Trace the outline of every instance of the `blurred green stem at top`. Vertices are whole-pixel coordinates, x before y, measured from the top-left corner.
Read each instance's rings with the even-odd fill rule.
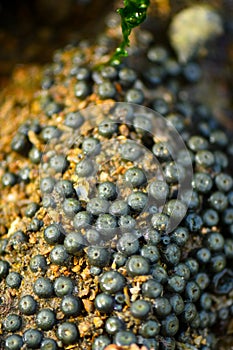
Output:
[[[124,8],[120,8],[116,11],[121,15],[121,23],[123,39],[119,47],[118,47],[110,60],[110,64],[115,65],[119,65],[122,58],[128,55],[126,47],[130,45],[129,36],[133,28],[134,28],[141,24],[146,18],[147,14],[147,10],[150,4],[150,0],[124,0]]]

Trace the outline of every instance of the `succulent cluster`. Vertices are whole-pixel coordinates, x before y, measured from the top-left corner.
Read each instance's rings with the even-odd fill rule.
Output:
[[[230,171],[233,149],[230,138],[215,119],[207,107],[190,98],[186,91],[201,79],[201,67],[196,61],[180,65],[166,47],[156,46],[154,38],[150,32],[138,31],[136,44],[127,60],[118,67],[107,66],[95,67],[99,57],[110,54],[113,41],[111,37],[101,36],[96,47],[84,41],[55,54],[53,64],[45,71],[40,98],[42,118],[28,120],[20,127],[11,142],[11,151],[6,155],[5,172],[2,178],[2,189],[13,193],[14,187],[28,194],[27,206],[14,222],[6,227],[8,231],[2,236],[0,243],[1,335],[1,349],[17,350],[23,347],[35,349],[68,349],[71,344],[77,349],[104,350],[110,343],[120,347],[135,344],[149,349],[214,349],[219,331],[224,330],[233,312],[232,302],[233,278],[232,264],[233,254],[233,180]],[[8,169],[9,154],[17,154],[25,166],[13,172]]]

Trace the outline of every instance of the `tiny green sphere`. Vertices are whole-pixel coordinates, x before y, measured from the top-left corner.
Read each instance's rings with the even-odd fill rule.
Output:
[[[137,252],[139,248],[139,242],[136,236],[137,235],[135,235],[131,233],[124,233],[119,239],[117,243],[117,248],[118,252],[119,252],[126,256],[130,256],[136,253],[138,253]]]
[[[224,245],[224,238],[222,234],[218,232],[213,232],[209,234],[208,234],[206,238],[205,239],[205,244],[211,252],[220,251],[223,249]]]
[[[95,308],[102,313],[110,314],[113,310],[114,305],[114,301],[113,297],[105,293],[101,293],[97,295],[94,302]]]
[[[126,327],[125,326],[124,322],[119,318],[113,316],[108,318],[105,323],[105,329],[108,334],[113,335],[117,332],[124,329],[122,328]]]
[[[95,155],[99,154],[101,149],[101,145],[98,139],[97,139],[93,137],[87,137],[89,138],[85,138],[82,144],[82,149],[84,153],[84,154],[89,155]]]
[[[97,337],[96,337],[93,342],[92,346],[92,350],[103,350],[105,349],[107,345],[111,344],[111,340],[105,335],[101,335]]]
[[[126,268],[129,275],[131,276],[148,275],[150,271],[150,266],[147,260],[143,257],[139,255],[133,255],[129,257],[126,264]]]
[[[184,310],[181,315],[182,319],[186,322],[188,323],[193,321],[195,318],[197,314],[197,310],[195,304],[191,302],[187,302],[185,305]]]
[[[42,339],[43,337],[41,332],[36,329],[35,329],[30,328],[26,330],[23,335],[23,340],[25,344],[26,344],[28,348],[36,349],[40,348],[40,343],[41,345]]]
[[[41,272],[45,272],[47,268],[47,264],[46,259],[43,255],[39,254],[37,254],[32,257],[29,264],[31,271],[35,273],[41,271]]]
[[[154,263],[158,261],[160,257],[159,251],[157,247],[154,245],[144,245],[141,250],[141,255],[145,258],[151,263]]]
[[[79,333],[77,327],[74,323],[69,322],[65,322],[60,324],[59,325],[57,331],[57,336],[59,340],[61,340],[64,345],[69,345],[74,344],[78,341],[79,337]]]
[[[82,309],[82,304],[80,299],[79,298],[72,295],[67,295],[63,297],[60,305],[61,311],[67,316],[75,316],[81,313]]]
[[[51,309],[45,308],[46,309],[41,309],[38,313],[36,317],[36,323],[39,328],[46,331],[52,329],[55,324],[56,320],[55,314],[54,313]]]
[[[154,320],[149,320],[145,322],[141,325],[140,330],[141,331],[139,331],[142,336],[146,338],[150,338],[154,337],[159,334],[160,330],[160,325],[158,321]]]
[[[170,314],[172,315],[168,315],[163,321],[162,319],[162,334],[166,335],[167,336],[173,336],[178,332],[179,328],[179,321],[176,315]]]
[[[104,119],[98,126],[98,131],[100,135],[107,138],[112,136],[112,135],[118,131],[118,126],[113,120],[109,119]]]
[[[69,163],[64,155],[60,154],[57,154],[50,158],[50,159],[49,163],[51,168],[57,173],[64,173],[67,168],[68,168],[69,164]]]
[[[68,253],[64,245],[56,245],[51,251],[49,256],[51,263],[60,266],[64,266],[68,264],[70,255]]]
[[[137,343],[137,339],[135,335],[130,331],[120,331],[116,333],[114,339],[114,343],[119,346],[128,346],[132,344],[136,344]]]
[[[195,281],[188,281],[187,286],[186,284],[185,295],[187,300],[192,302],[196,302],[200,297],[201,293],[201,291],[198,285]]]
[[[140,212],[145,208],[148,201],[148,197],[146,193],[138,191],[136,192],[132,192],[129,196],[127,200],[128,204],[133,211]]]
[[[47,226],[44,231],[44,240],[48,243],[52,245],[63,242],[63,238],[64,239],[61,226],[57,224],[52,224],[48,226]]]
[[[112,98],[115,96],[116,92],[115,86],[109,81],[105,81],[98,86],[98,90],[97,92],[101,99],[105,99]],[[102,134],[102,127],[101,130],[100,134],[104,135],[105,137],[104,131]]]
[[[109,203],[107,200],[97,197],[91,199],[90,200],[87,204],[86,208],[87,212],[91,213],[92,215],[97,216],[101,214],[107,213],[108,211]]]
[[[139,187],[145,184],[147,180],[146,177],[146,176],[143,170],[137,167],[134,167],[127,170],[124,175],[127,182],[134,187]]]
[[[164,297],[158,297],[156,300],[155,298],[154,309],[156,316],[161,317],[165,317],[170,314],[170,313],[172,309],[171,305],[168,299]]]
[[[53,286],[53,284],[49,278],[39,277],[35,282],[33,286],[33,290],[36,295],[40,298],[48,298],[52,296],[54,291]]]
[[[117,195],[117,191],[116,186],[115,184],[109,181],[105,181],[105,182],[100,183],[97,189],[99,197],[103,199],[110,200],[111,200],[115,199]]]
[[[184,278],[178,275],[174,275],[170,277],[169,276],[168,283],[168,287],[167,285],[168,290],[174,292],[181,293],[183,292],[185,288],[186,282]]]
[[[153,279],[149,279],[143,283],[142,286],[141,291],[142,289],[142,294],[143,296],[151,299],[155,299],[161,295],[163,291],[163,287],[161,283],[158,282]]]
[[[63,210],[67,217],[73,218],[75,214],[77,214],[81,209],[82,208],[80,202],[74,198],[66,198],[63,203]]]
[[[109,251],[106,248],[97,246],[89,246],[87,252],[87,256],[89,264],[99,267],[104,267],[108,266],[110,259],[111,255]]]
[[[120,291],[122,290],[125,285],[125,279],[122,274],[116,271],[106,271],[108,272],[104,272],[100,278],[100,287],[103,292],[111,294],[115,294]]]
[[[139,319],[143,319],[147,318],[147,317],[151,310],[151,305],[148,301],[142,300],[138,300],[134,302],[131,305],[130,309],[132,316]]]
[[[23,344],[23,342],[22,337],[17,334],[13,334],[9,336],[8,336],[5,341],[5,345],[4,349],[7,350],[20,350],[22,348]]]
[[[0,279],[1,279],[7,276],[7,275],[9,271],[10,266],[8,262],[4,260],[0,260]]]
[[[9,187],[14,186],[17,182],[17,177],[14,173],[8,172],[7,172],[3,174],[1,181],[2,181],[2,185],[6,187],[9,186]]]
[[[165,284],[168,280],[168,275],[166,269],[159,264],[157,264],[152,267],[152,274],[154,278],[154,280],[162,284]]]
[[[41,345],[40,346],[40,350],[57,350],[58,348],[57,344],[55,340],[50,338],[44,338],[42,341]]]
[[[26,315],[30,315],[34,314],[37,308],[37,303],[34,298],[30,295],[24,295],[19,301],[19,309],[22,314]]]
[[[150,183],[148,187],[148,192],[150,196],[152,196],[155,201],[156,204],[165,203],[166,200],[169,194],[169,188],[168,184],[164,181],[160,180],[155,180]]]
[[[64,245],[66,252],[70,254],[77,255],[84,247],[84,239],[81,233],[77,232],[72,232],[68,234],[67,234],[64,241]]]
[[[78,213],[77,213],[74,218],[73,223],[74,228],[78,230],[84,228],[88,227],[91,223],[92,219],[92,215],[86,211],[82,211]]]
[[[129,214],[130,209],[129,206],[125,200],[115,200],[115,202],[114,200],[110,206],[109,211],[110,215],[111,214],[118,217],[125,216],[128,214]]]
[[[74,289],[74,285],[72,280],[69,277],[63,276],[56,278],[54,284],[54,290],[55,294],[59,297],[64,297],[62,296],[68,295],[72,293]]]
[[[174,293],[169,299],[169,301],[172,307],[173,312],[177,315],[179,315],[183,312],[185,305],[184,301],[181,295],[177,293]]]
[[[123,160],[133,162],[139,159],[142,155],[143,154],[142,147],[138,144],[136,142],[130,141],[127,140],[124,144],[121,145],[119,151],[121,156]]]
[[[64,123],[65,125],[72,129],[77,129],[84,123],[84,119],[80,112],[71,112],[66,115]]]
[[[6,283],[8,287],[15,289],[19,289],[22,281],[22,277],[19,273],[15,272],[10,272],[6,278]]]
[[[81,160],[79,161],[81,162],[77,163],[75,170],[78,177],[83,178],[88,177],[92,175],[94,170],[94,165],[92,161],[89,159],[85,158]]]
[[[83,98],[87,97],[90,92],[90,87],[89,89],[88,83],[87,83],[84,81],[80,81],[78,82],[77,82],[74,89],[75,95],[76,97],[80,99],[85,99]]]
[[[22,324],[22,320],[21,317],[15,314],[9,314],[3,321],[3,328],[8,332],[14,332],[20,329]]]

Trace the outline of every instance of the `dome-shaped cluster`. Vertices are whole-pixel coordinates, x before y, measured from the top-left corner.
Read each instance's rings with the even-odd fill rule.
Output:
[[[54,349],[69,349],[71,344],[82,350],[104,350],[110,343],[119,346],[144,345],[146,349],[213,349],[216,342],[215,335],[224,330],[232,314],[233,267],[233,180],[230,172],[233,150],[229,137],[214,118],[210,110],[204,105],[192,100],[186,92],[201,79],[201,67],[196,61],[181,66],[166,48],[156,46],[152,34],[138,31],[137,42],[126,62],[118,67],[107,66],[99,67],[89,63],[91,57],[97,64],[99,56],[108,54],[112,44],[112,37],[102,36],[98,44],[91,47],[84,41],[76,47],[69,47],[55,55],[54,62],[45,72],[40,98],[41,110],[38,120],[27,120],[18,130],[11,142],[11,151],[6,157],[2,186],[3,192],[25,191],[27,197],[25,209],[9,224],[4,224],[7,231],[0,240],[0,294],[1,348],[8,350],[27,348]],[[11,160],[10,154],[20,159],[24,167],[15,170],[6,163]]]

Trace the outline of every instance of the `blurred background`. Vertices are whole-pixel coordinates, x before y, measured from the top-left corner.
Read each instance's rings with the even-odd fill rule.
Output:
[[[102,20],[113,6],[113,1],[105,0],[21,0],[0,0],[0,76],[8,76],[16,63],[42,63],[49,62],[54,51],[72,41],[76,41],[81,37],[85,37],[89,35],[91,28],[96,31],[101,29],[103,25]],[[89,24],[94,23],[94,27]]]
[[[53,53],[57,48],[61,48],[68,43],[77,41],[82,38],[95,34],[103,28],[105,15],[112,10],[123,6],[123,0],[32,0],[0,0],[0,77],[9,75],[16,63],[42,63],[49,62]],[[149,8],[149,12],[151,20],[147,21],[152,28],[159,34],[157,37],[163,40],[164,35],[161,36],[173,15],[182,9],[197,3],[213,5],[224,16],[226,33],[231,37],[233,33],[233,0],[192,1],[190,0],[151,0],[151,4]],[[222,51],[215,54],[223,54],[223,49]]]

